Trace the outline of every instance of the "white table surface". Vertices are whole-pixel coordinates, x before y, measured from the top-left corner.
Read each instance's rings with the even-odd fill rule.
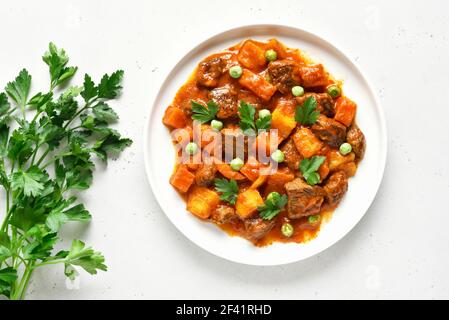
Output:
[[[21,68],[27,67],[36,82],[34,88],[48,87],[47,69],[40,58],[50,40],[66,49],[73,64],[80,66],[78,81],[86,71],[98,79],[103,73],[122,68],[126,73],[124,92],[119,102],[120,130],[134,140],[134,144],[116,161],[110,162],[106,171],[102,169],[96,171],[93,187],[82,196],[93,216],[91,225],[64,228],[64,239],[79,237],[105,254],[109,271],[95,276],[83,273],[78,284],[67,286],[61,265],[37,271],[27,294],[30,299],[175,298],[184,299],[227,298],[233,299],[402,298],[449,298],[449,212],[446,202],[449,197],[449,104],[446,96],[449,90],[449,1],[414,1],[405,5],[402,1],[239,1],[237,5],[224,6],[222,1],[56,1],[36,1],[1,1],[0,34],[2,48],[0,52],[0,86],[12,80]],[[227,262],[200,249],[179,233],[156,204],[145,176],[142,152],[143,124],[154,97],[167,72],[187,50],[213,34],[242,24],[277,23],[304,28],[330,40],[357,62],[374,85],[387,117],[389,154],[384,179],[376,199],[362,221],[341,241],[323,253],[302,262],[280,267],[251,267]]]

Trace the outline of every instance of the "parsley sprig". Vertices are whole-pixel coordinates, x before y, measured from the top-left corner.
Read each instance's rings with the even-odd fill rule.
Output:
[[[320,112],[316,110],[317,104],[317,103],[316,99],[312,96],[307,98],[303,104],[304,105],[297,106],[297,107],[295,111],[295,120],[299,123],[303,125],[310,125],[314,124],[317,120],[320,113]]]
[[[264,204],[258,208],[259,213],[260,217],[264,219],[265,220],[270,220],[274,218],[283,209],[287,203],[288,199],[286,195],[280,195],[280,194],[276,192],[272,192],[266,199]]]
[[[299,168],[304,177],[309,185],[314,185],[320,182],[320,176],[317,171],[319,168],[324,162],[326,158],[327,157],[321,156],[314,156],[310,158],[301,160]]]
[[[204,106],[198,102],[191,100],[192,114],[193,112],[192,119],[196,120],[202,123],[205,123],[210,121],[214,119],[217,113],[218,113],[219,107],[213,100],[209,100],[207,103],[207,107]]]
[[[30,98],[32,77],[25,68],[21,71],[15,80],[8,83],[4,93],[0,93],[0,184],[5,194],[5,216],[0,228],[0,294],[12,299],[24,298],[30,278],[36,269],[49,264],[64,264],[66,276],[73,278],[77,273],[76,268],[80,267],[91,274],[96,274],[98,270],[107,270],[103,255],[89,247],[79,240],[73,240],[69,250],[53,253],[55,244],[60,241],[59,230],[65,223],[72,221],[84,222],[91,220],[91,215],[82,203],[77,202],[76,192],[89,188],[92,183],[94,166],[93,156],[105,161],[112,155],[119,153],[132,143],[130,139],[122,138],[118,131],[111,128],[110,124],[118,121],[118,116],[107,102],[119,96],[123,74],[121,70],[102,77],[99,83],[95,84],[89,75],[85,74],[83,86],[65,86],[76,73],[77,67],[68,66],[69,59],[65,51],[50,43],[48,52],[42,58],[49,68],[50,76],[50,90],[39,92]],[[54,169],[54,173],[50,174],[50,169]]]
[[[220,193],[221,193],[220,198],[221,200],[226,201],[231,204],[234,205],[236,202],[239,190],[237,182],[234,179],[228,180],[224,178],[220,179],[216,178],[214,182],[216,191]]]
[[[271,125],[271,117],[267,117],[256,119],[258,120],[254,121],[256,110],[254,106],[244,101],[240,101],[240,105],[238,110],[239,112],[239,116],[240,120],[239,124],[240,128],[244,131],[250,130],[254,132],[257,132],[261,130],[266,130],[270,129]]]

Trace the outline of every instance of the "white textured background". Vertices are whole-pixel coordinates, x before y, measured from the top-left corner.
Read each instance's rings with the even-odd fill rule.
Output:
[[[449,213],[447,202],[449,195],[449,106],[447,97],[449,84],[449,1],[415,1],[406,4],[402,1],[239,1],[224,5],[224,1],[48,1],[1,1],[0,38],[0,86],[13,79],[21,68],[27,67],[33,77],[36,90],[48,86],[47,70],[40,58],[50,40],[67,50],[73,64],[81,67],[77,79],[86,71],[98,79],[103,73],[122,68],[126,71],[125,90],[119,103],[120,131],[134,139],[134,145],[105,170],[97,169],[93,187],[82,196],[93,215],[93,222],[86,227],[65,228],[64,239],[79,237],[106,254],[109,271],[93,277],[84,274],[75,286],[67,285],[60,265],[40,270],[35,274],[28,297],[33,299],[162,298],[196,299],[213,298],[289,298],[300,299],[335,298],[449,298]],[[375,201],[361,223],[340,242],[321,254],[302,262],[281,267],[248,267],[221,260],[198,248],[181,235],[170,223],[155,203],[145,176],[142,152],[143,125],[153,98],[168,71],[186,51],[213,34],[244,24],[277,23],[304,28],[331,41],[358,63],[375,87],[387,117],[389,153],[383,183]]]

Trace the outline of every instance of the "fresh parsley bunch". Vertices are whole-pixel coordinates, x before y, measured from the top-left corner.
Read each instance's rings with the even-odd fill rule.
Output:
[[[117,71],[109,75],[104,75],[98,84],[94,83],[89,75],[85,74],[83,87],[67,86],[67,82],[75,75],[78,68],[67,66],[69,59],[64,50],[50,43],[48,52],[44,54],[43,59],[50,71],[50,82],[49,91],[39,92],[30,98],[31,78],[26,69],[22,70],[14,81],[7,84],[4,92],[0,94],[0,184],[5,194],[5,216],[0,228],[0,294],[12,299],[24,299],[27,287],[34,270],[43,266],[53,264],[64,264],[66,277],[74,278],[77,274],[76,265],[91,274],[96,274],[98,270],[107,271],[103,255],[89,247],[79,240],[73,240],[71,247],[67,251],[53,252],[53,247],[59,240],[58,232],[63,224],[70,221],[89,221],[91,216],[82,203],[77,203],[75,192],[89,188],[92,183],[94,164],[93,155],[104,161],[113,154],[117,154],[132,143],[131,139],[122,138],[118,132],[109,126],[119,118],[107,102],[120,94],[123,71]]]

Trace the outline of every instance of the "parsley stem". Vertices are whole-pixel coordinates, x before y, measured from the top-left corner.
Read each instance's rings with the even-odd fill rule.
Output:
[[[42,161],[43,161],[50,151],[50,150],[49,146],[39,159],[36,164],[38,166],[40,165]]]

